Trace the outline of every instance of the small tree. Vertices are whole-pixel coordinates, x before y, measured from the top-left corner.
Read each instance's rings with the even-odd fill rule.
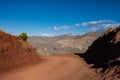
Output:
[[[23,40],[26,41],[28,37],[26,33],[23,33],[18,36]]]

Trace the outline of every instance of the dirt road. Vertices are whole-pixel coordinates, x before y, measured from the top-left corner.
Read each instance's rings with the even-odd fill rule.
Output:
[[[46,60],[44,61],[39,63],[39,64],[28,67],[22,68],[19,70],[13,71],[12,73],[12,71],[8,73],[7,74],[0,77],[0,80],[95,80],[95,74],[93,70],[91,69],[89,69],[89,65],[88,65],[80,58],[76,56],[70,55],[61,55],[57,56],[47,56],[42,58]]]

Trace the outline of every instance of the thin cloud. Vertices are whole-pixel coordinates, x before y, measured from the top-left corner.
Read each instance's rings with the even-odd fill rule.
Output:
[[[103,31],[108,28],[114,28],[118,26],[120,26],[120,23],[114,22],[116,21],[108,20],[100,20],[96,21],[92,21],[80,23],[78,23],[71,25],[67,26],[69,25],[59,26],[54,26],[53,30],[56,31],[67,29],[73,28],[77,28],[81,27],[81,28],[85,27],[89,27],[90,31],[94,32],[95,31]]]
[[[53,34],[52,34],[45,33],[41,34],[41,36],[52,37],[56,35]]]
[[[70,28],[69,26],[65,25],[59,27],[58,26],[54,26],[54,30],[53,28],[54,31],[62,30]]]
[[[81,23],[81,26],[93,26],[106,23],[116,23],[114,21],[110,20],[97,20],[99,21],[95,21],[85,22]]]
[[[71,25],[67,26],[69,25],[58,26],[54,26],[53,30],[56,31],[67,29],[71,28],[80,27],[81,24],[80,23],[76,23],[76,24]]]
[[[101,25],[105,28],[110,28],[108,27],[114,28],[120,26],[120,23],[115,23],[113,24],[103,24]]]
[[[76,23],[73,27],[79,27],[80,25],[80,23]]]
[[[81,26],[86,27],[90,27],[90,31],[94,32],[97,31],[103,31],[108,28],[114,28],[120,25],[120,23],[114,22],[116,21],[108,20],[100,20],[96,21],[84,22],[81,24]]]

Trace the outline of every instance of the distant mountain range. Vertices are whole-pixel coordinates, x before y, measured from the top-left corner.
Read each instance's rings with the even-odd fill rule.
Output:
[[[28,38],[28,42],[37,48],[37,52],[42,55],[46,55],[57,54],[72,53],[84,53],[93,42],[95,40],[101,35],[103,34],[101,33],[95,32],[91,32],[83,35],[73,35],[69,33],[69,34],[62,35],[58,36],[51,37],[41,36],[32,36]]]

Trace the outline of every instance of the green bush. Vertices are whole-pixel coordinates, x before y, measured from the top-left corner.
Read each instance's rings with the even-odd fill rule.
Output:
[[[26,41],[28,37],[26,33],[23,33],[18,36],[23,40]]]

